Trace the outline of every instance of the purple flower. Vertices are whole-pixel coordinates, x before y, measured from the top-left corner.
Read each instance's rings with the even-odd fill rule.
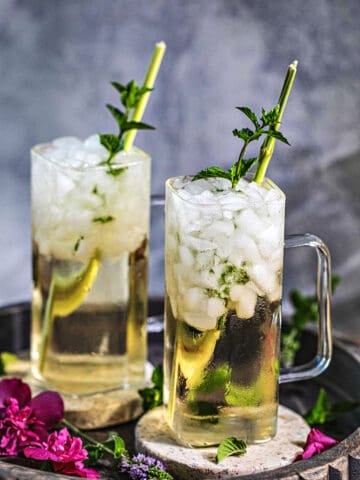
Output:
[[[326,435],[320,431],[314,428],[310,430],[307,439],[306,444],[302,453],[297,455],[294,461],[302,460],[307,459],[330,448],[338,443],[338,441]]]
[[[38,460],[51,460],[55,472],[67,475],[73,475],[86,478],[91,478],[96,479],[100,476],[98,472],[92,469],[85,468],[83,461],[87,459],[88,455],[87,450],[83,448],[82,441],[79,437],[72,437],[66,427],[59,431],[55,431],[48,436],[47,440],[36,446],[30,446],[24,449],[24,453],[26,457]]]
[[[162,462],[153,458],[140,453],[134,456],[130,459],[125,457],[121,462],[120,468],[122,473],[128,473],[131,479],[132,480],[146,480],[154,478],[158,478],[157,477],[156,473],[160,471],[165,472],[165,468]],[[173,478],[167,474],[168,478]]]
[[[47,438],[49,429],[57,425],[63,417],[64,411],[64,406],[63,401],[58,393],[49,391],[43,392],[32,399],[30,387],[20,379],[14,378],[9,379],[4,379],[0,381],[0,456],[15,456],[22,452],[26,446],[38,443]]]

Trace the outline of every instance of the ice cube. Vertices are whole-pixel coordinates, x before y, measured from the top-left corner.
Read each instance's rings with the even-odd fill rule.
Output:
[[[205,311],[206,306],[205,304],[206,298],[202,289],[197,287],[187,289],[183,297],[183,306],[184,310],[189,311]]]
[[[236,217],[235,222],[239,230],[244,232],[251,236],[255,236],[268,227],[269,223],[265,221],[260,219],[258,215],[251,209],[249,208],[245,210],[242,210],[238,216]]]
[[[203,230],[202,235],[204,237],[214,241],[214,239],[217,244],[221,243],[216,240],[220,237],[229,237],[233,235],[235,227],[232,221],[215,221],[209,226]]]
[[[273,251],[281,246],[283,235],[280,230],[279,225],[275,225],[273,224],[261,232],[257,237],[257,242],[259,250],[261,254],[264,258],[268,258],[272,253]]]
[[[208,298],[207,303],[207,314],[211,317],[217,319],[225,313],[227,309],[226,308],[223,300],[216,298],[212,297],[214,298]]]
[[[246,319],[251,318],[254,314],[257,301],[257,293],[251,288],[247,285],[235,285],[231,288],[230,293],[230,298],[235,306],[236,312],[238,317],[242,319]]]
[[[260,261],[261,257],[256,242],[248,235],[244,233],[237,229],[234,233],[232,240],[232,245],[231,262],[238,266],[238,261],[245,261],[254,264]],[[234,259],[238,259],[237,261]]]
[[[207,314],[199,312],[192,312],[184,311],[182,315],[184,320],[187,324],[200,331],[205,331],[214,329],[217,325],[217,318],[209,316]]]
[[[61,137],[53,141],[52,144],[54,146],[65,149],[69,149],[72,147],[82,148],[82,144],[81,140],[76,137],[71,136],[67,136],[65,137]]]
[[[103,148],[104,148],[100,142],[100,138],[98,134],[94,134],[85,139],[84,143],[83,144],[85,149],[92,151],[93,150],[97,150]]]
[[[254,265],[249,268],[249,275],[252,280],[263,290],[268,297],[270,301],[279,300],[280,298],[281,288],[279,276],[277,271],[272,270],[271,264],[267,263],[261,263]]]

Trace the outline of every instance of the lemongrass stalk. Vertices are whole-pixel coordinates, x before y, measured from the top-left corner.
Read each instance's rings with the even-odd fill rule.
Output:
[[[166,44],[163,42],[158,42],[155,46],[150,64],[144,80],[143,87],[153,88],[166,48]],[[140,122],[142,118],[150,96],[150,90],[142,95],[133,113],[131,120],[132,121]],[[125,151],[129,150],[132,146],[138,129],[132,129],[127,132],[125,137],[124,144],[124,149]]]
[[[283,85],[278,101],[279,109],[279,113],[277,123],[271,128],[276,131],[277,131],[280,127],[283,114],[289,97],[296,74],[298,62],[296,59],[292,64],[289,65]],[[253,180],[259,184],[261,184],[265,177],[267,168],[272,157],[276,140],[276,139],[268,135],[261,146],[257,169]]]

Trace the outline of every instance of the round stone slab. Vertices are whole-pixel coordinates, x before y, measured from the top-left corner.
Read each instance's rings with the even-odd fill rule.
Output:
[[[215,464],[216,451],[215,447],[193,449],[177,445],[165,420],[165,412],[163,407],[159,407],[146,413],[139,421],[136,428],[136,447],[138,451],[155,457],[162,461],[166,466],[169,472],[178,480],[212,480],[219,479],[224,480],[237,476],[253,474],[267,471],[282,467],[292,463],[296,455],[301,452],[310,429],[302,417],[286,407],[280,406],[278,416],[278,431],[276,437],[272,440],[263,444],[249,445],[246,453],[240,456],[232,456],[225,459],[219,464]]]

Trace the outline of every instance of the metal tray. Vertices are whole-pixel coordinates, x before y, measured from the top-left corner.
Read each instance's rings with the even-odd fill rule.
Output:
[[[328,451],[307,460],[264,473],[237,477],[240,480],[303,480],[307,479],[320,480],[360,480],[360,408],[350,414],[344,415],[339,423],[335,425],[335,434],[339,436],[340,443]],[[347,400],[360,401],[360,348],[335,339],[333,359],[327,371],[318,378],[303,382],[281,385],[280,390],[280,402],[303,415],[312,406],[321,387],[326,388],[332,401]],[[0,308],[0,351],[6,350],[18,353],[29,349],[30,313],[30,306],[27,302]],[[149,360],[155,365],[162,362],[162,319],[163,303],[161,299],[151,299],[149,306]],[[8,461],[0,461],[0,479],[53,479],[61,480],[77,478],[39,471],[19,463],[19,458]],[[297,360],[302,363],[312,358],[316,349],[316,339],[313,332],[306,331],[302,340],[302,349],[299,353]],[[134,433],[135,421],[116,427],[119,435],[123,437],[130,452],[134,451]],[[107,430],[100,430],[92,433],[97,439],[106,438]]]

